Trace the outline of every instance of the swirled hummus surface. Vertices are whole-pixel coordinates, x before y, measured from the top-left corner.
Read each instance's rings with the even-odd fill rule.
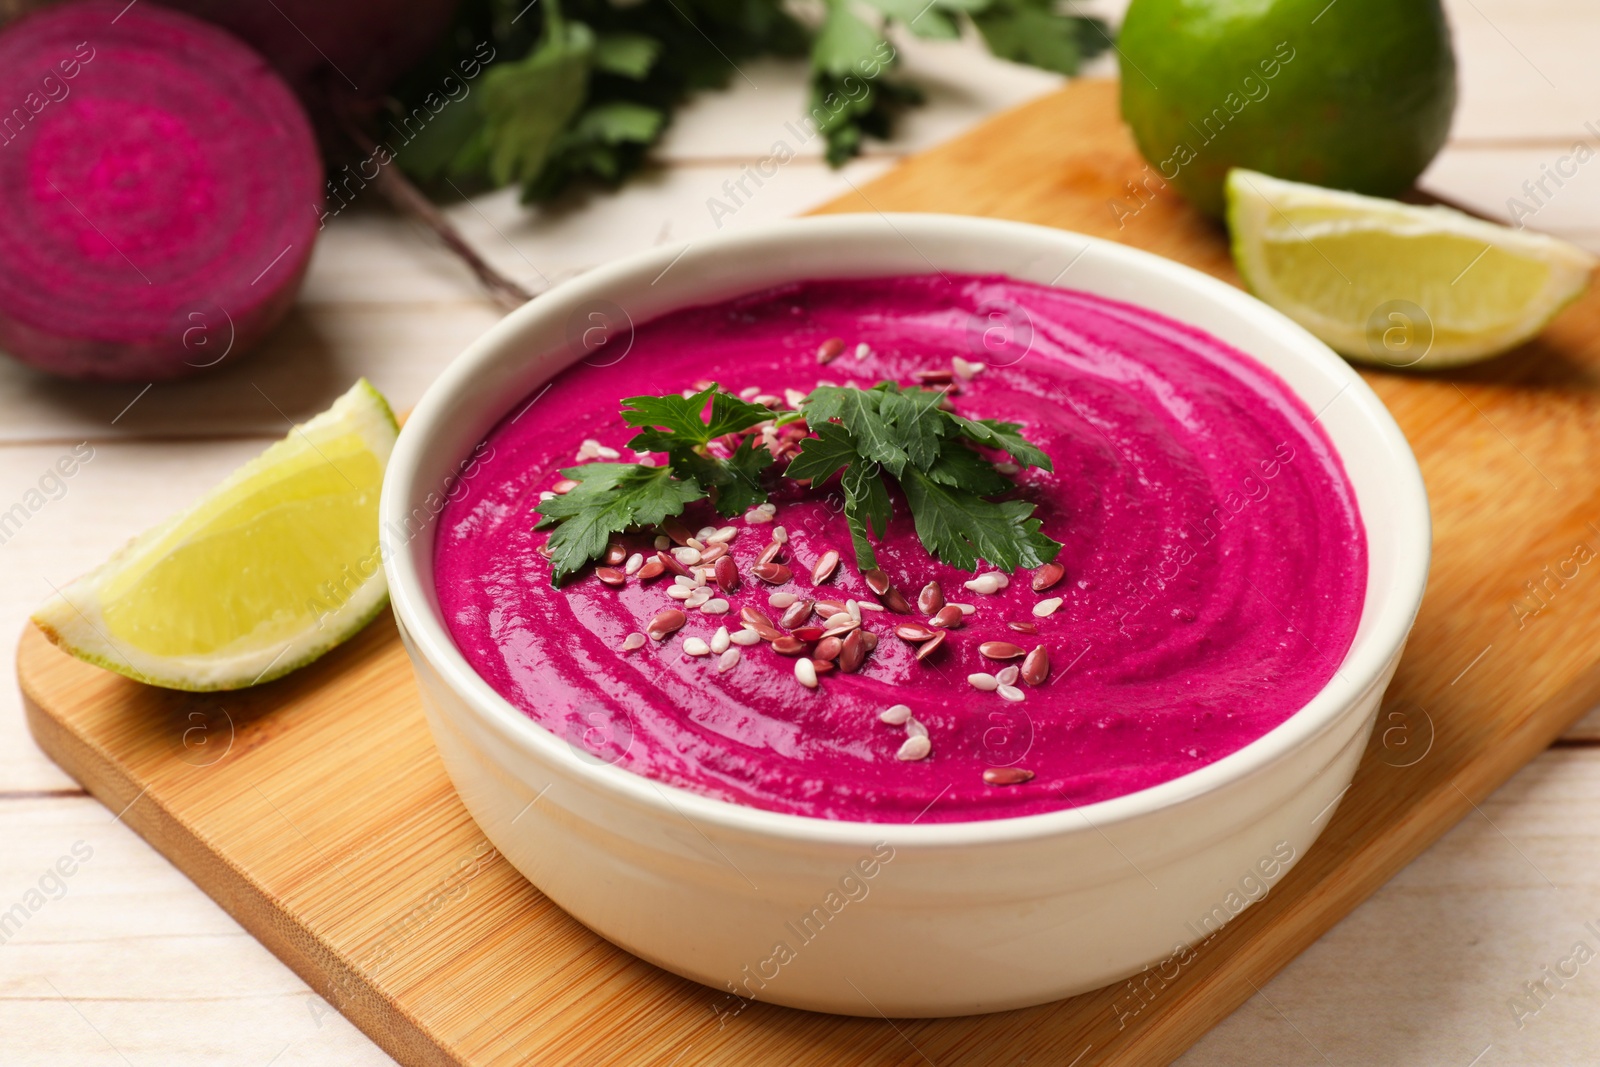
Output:
[[[1305,705],[1332,676],[1354,637],[1368,574],[1364,530],[1345,472],[1310,411],[1263,366],[1204,333],[1135,307],[999,276],[936,275],[811,281],[641,323],[513,405],[468,462],[441,515],[435,545],[436,587],[452,636],[472,666],[507,700],[578,749],[659,782],[770,811],[866,822],[971,821],[1046,812],[1119,796],[1189,773],[1254,741]],[[901,500],[877,555],[884,574],[912,604],[911,615],[886,612],[856,567],[836,485],[803,487],[775,478],[774,516],[718,518],[703,501],[683,515],[687,529],[735,527],[728,551],[742,577],[721,616],[690,608],[678,632],[625,651],[661,610],[685,605],[668,597],[674,574],[610,587],[588,569],[556,589],[533,509],[581,456],[634,458],[618,404],[627,396],[681,392],[713,380],[731,391],[781,398],[824,384],[941,381],[959,358],[950,401],[962,416],[1011,420],[1052,457],[1055,471],[1026,470],[1015,477],[1050,537],[1062,543],[1060,581],[1040,592],[1024,570],[993,594],[966,588],[975,575],[939,564],[922,545]],[[827,670],[810,689],[770,641],[732,646],[739,656],[685,654],[690,637],[712,643],[719,626],[738,632],[745,607],[779,622],[772,594],[858,604],[862,627],[878,640],[857,671]],[[1022,663],[984,658],[985,641],[1045,648],[1050,672],[1040,684],[1012,683],[1021,700],[968,681]],[[928,621],[914,603],[931,580],[949,601],[972,609],[926,659],[895,627]],[[898,759],[909,728],[879,720],[883,710],[902,703],[928,732],[926,758]],[[770,586],[751,572],[781,526],[790,581]],[[654,529],[622,538],[627,555],[655,558]],[[844,557],[834,574],[814,588],[810,572],[829,549]],[[816,354],[832,338],[844,341],[843,354],[824,365]]]

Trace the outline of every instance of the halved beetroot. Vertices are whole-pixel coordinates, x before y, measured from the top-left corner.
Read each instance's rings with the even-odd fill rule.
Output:
[[[0,350],[51,372],[79,378],[137,381],[183,376],[236,356],[260,338],[289,310],[319,229],[324,175],[310,124],[291,91],[258,54],[219,28],[162,7],[93,1],[37,11],[0,32],[0,302]]]

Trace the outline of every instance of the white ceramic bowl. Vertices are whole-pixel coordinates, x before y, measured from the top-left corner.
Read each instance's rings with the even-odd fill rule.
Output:
[[[953,216],[860,214],[794,221],[647,251],[569,281],[509,315],[458,358],[422,398],[399,437],[382,491],[383,553],[396,614],[441,756],[465,804],[494,846],[551,899],[605,938],[664,968],[737,996],[850,1015],[931,1016],[987,1012],[1041,1003],[1101,986],[1152,965],[1168,980],[1194,957],[1187,949],[1276,882],[1314,841],[1352,777],[1423,594],[1431,541],[1426,494],[1413,455],[1386,409],[1350,367],[1298,325],[1235,288],[1169,260],[1077,234],[1015,223]],[[447,635],[433,587],[431,516],[465,456],[512,406],[583,352],[570,340],[622,307],[633,321],[802,278],[921,273],[936,268],[1060,284],[1147,307],[1210,332],[1270,366],[1315,412],[1344,460],[1366,525],[1371,570],[1357,635],[1337,674],[1309,704],[1268,734],[1218,762],[1152,788],[1073,810],[983,822],[897,825],[829,821],[770,812],[705,798],[587,758],[515,709],[472,670]]]

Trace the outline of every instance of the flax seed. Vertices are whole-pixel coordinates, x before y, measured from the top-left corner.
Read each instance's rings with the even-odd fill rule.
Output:
[[[944,629],[951,629],[958,628],[963,625],[965,616],[958,608],[952,605],[947,605],[928,620],[928,625],[935,628]]]
[[[1034,772],[1026,769],[1013,767],[995,767],[986,769],[983,773],[983,779],[987,784],[995,786],[1009,786],[1023,784],[1035,778]]]
[[[843,650],[843,641],[838,637],[824,637],[816,646],[812,654],[814,659],[825,661],[831,661],[837,659]]]
[[[1025,655],[1025,650],[1014,644],[1004,641],[986,641],[979,645],[979,653],[986,658],[997,660],[1003,660],[1021,657]]]
[[[771,642],[772,651],[780,655],[791,656],[798,656],[805,651],[805,643],[799,639],[792,636],[782,636]]]
[[[1059,583],[1064,576],[1066,570],[1061,564],[1051,562],[1043,565],[1034,572],[1031,581],[1031,588],[1036,592],[1041,592],[1049,589]]]
[[[813,609],[813,603],[808,600],[795,599],[784,612],[779,621],[782,626],[792,630],[804,623],[809,617]]]
[[[736,592],[741,585],[741,581],[737,565],[731,556],[724,555],[716,561],[714,572],[716,581],[720,588],[727,592]]]
[[[941,585],[936,581],[930,581],[921,591],[918,595],[917,606],[919,612],[925,615],[932,616],[945,606],[945,600]]]
[[[755,576],[764,582],[774,585],[780,585],[786,583],[792,579],[792,571],[785,565],[773,562],[756,564],[751,568]]]
[[[840,556],[836,550],[829,549],[822,555],[813,569],[811,577],[814,585],[819,585],[827,581],[835,572],[839,564]]]
[[[895,628],[896,635],[907,642],[919,642],[933,638],[937,631],[920,623],[904,623]]]
[[[595,573],[598,579],[604,584],[614,588],[624,586],[626,582],[626,577],[623,572],[613,567],[597,567]]]
[[[935,632],[934,636],[920,645],[915,654],[918,661],[926,659],[938,650],[945,642],[947,638],[947,631],[940,630]]]
[[[853,673],[861,667],[866,655],[865,641],[860,630],[856,630],[845,636],[842,642],[840,655],[837,662],[841,671],[845,673]]]
[[[816,354],[817,362],[824,365],[829,364],[845,351],[845,343],[842,339],[835,337],[826,340],[819,347]]]
[[[683,627],[687,621],[687,617],[684,612],[673,608],[667,608],[658,613],[649,624],[646,631],[649,637],[654,640],[660,641]]]
[[[868,587],[875,595],[883,596],[890,587],[891,583],[886,573],[880,569],[869,569],[861,574]]]
[[[1045,645],[1040,644],[1031,651],[1023,661],[1021,672],[1021,678],[1027,684],[1033,686],[1041,685],[1048,677],[1050,670],[1048,651]]]

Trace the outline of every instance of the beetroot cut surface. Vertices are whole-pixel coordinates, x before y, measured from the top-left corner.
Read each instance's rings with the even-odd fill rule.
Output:
[[[119,2],[68,4],[36,12],[0,32],[0,252],[0,350],[53,373],[85,379],[140,381],[179,377],[237,357],[270,329],[291,306],[318,232],[324,175],[309,122],[291,91],[258,54],[221,29],[164,8]]]

